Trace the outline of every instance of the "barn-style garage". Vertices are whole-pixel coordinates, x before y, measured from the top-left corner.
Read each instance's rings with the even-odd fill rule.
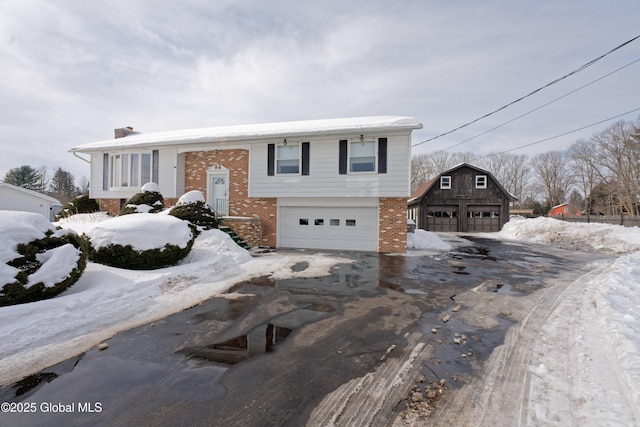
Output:
[[[509,217],[509,204],[518,199],[511,195],[489,172],[469,164],[464,163],[442,173],[435,178],[421,185],[408,201],[409,217],[416,222],[416,227],[424,230],[442,232],[495,232],[500,230]]]

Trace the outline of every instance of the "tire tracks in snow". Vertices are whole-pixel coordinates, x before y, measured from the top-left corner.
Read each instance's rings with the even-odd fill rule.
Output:
[[[532,366],[535,356],[536,346],[546,334],[545,328],[550,318],[560,305],[587,276],[593,274],[593,265],[588,272],[570,272],[560,277],[555,278],[544,288],[529,296],[517,298],[526,299],[525,309],[515,313],[517,323],[508,330],[504,344],[495,349],[478,374],[465,386],[445,397],[430,419],[434,425],[451,426],[489,425],[496,426],[522,426],[535,424],[538,417],[531,404],[532,394],[532,375],[541,374]],[[572,376],[568,351],[560,351],[556,354],[561,358],[556,365],[554,375],[563,378]],[[559,328],[555,332],[553,345],[562,345],[566,347],[571,335],[566,329]],[[555,408],[566,408],[566,412],[571,413],[571,402],[568,398],[568,393],[560,393],[553,404]],[[483,299],[489,297],[476,291],[474,296],[469,291],[461,296],[460,300],[471,300],[475,304],[481,304]],[[488,303],[502,305],[507,311],[513,298],[504,298]],[[544,371],[544,365],[537,368]]]

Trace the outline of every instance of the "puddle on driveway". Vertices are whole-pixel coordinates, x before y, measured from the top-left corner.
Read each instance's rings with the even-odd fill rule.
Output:
[[[287,338],[293,329],[275,325],[270,323],[255,328],[247,334],[243,335],[221,342],[202,347],[191,347],[181,350],[181,353],[201,359],[203,359],[227,365],[234,365],[256,355],[274,352],[275,346]]]

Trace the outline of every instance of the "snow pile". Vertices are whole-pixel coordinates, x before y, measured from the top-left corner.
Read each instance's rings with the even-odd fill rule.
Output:
[[[80,251],[71,244],[68,243],[64,245],[47,251],[43,253],[36,254],[37,261],[42,264],[38,270],[32,274],[28,276],[28,281],[23,287],[28,288],[38,283],[43,283],[46,288],[52,287],[70,277],[72,270],[77,267],[81,255]]]
[[[62,292],[76,281],[85,268],[86,256],[80,250],[82,243],[72,230],[62,230],[56,231],[55,227],[40,214],[26,212],[0,211],[0,305],[18,304],[51,297]],[[25,245],[19,252],[18,245]]]
[[[7,284],[15,282],[16,275],[20,272],[17,268],[5,264],[21,256],[16,249],[18,244],[26,244],[35,240],[44,238],[47,232],[51,232],[55,230],[54,226],[41,215],[34,213],[11,211],[0,211],[0,288]]]
[[[145,183],[141,188],[141,192],[155,192],[159,193],[160,192],[158,184],[157,184],[153,182],[147,182],[149,183]]]
[[[95,225],[86,231],[91,241],[92,246],[97,249],[114,244],[124,246],[130,245],[135,251],[143,251],[153,249],[160,249],[170,244],[183,248],[187,246],[192,237],[191,231],[186,222],[172,216],[143,213],[116,217]]]
[[[193,190],[186,193],[180,197],[176,205],[178,206],[183,205],[196,203],[198,202],[205,203],[205,199],[203,193],[197,190]]]
[[[440,251],[447,251],[452,249],[452,246],[444,241],[435,233],[420,229],[416,229],[413,233],[407,233],[407,247],[411,249],[431,250]]]
[[[623,382],[631,393],[628,398],[637,410],[636,416],[640,417],[640,284],[637,280],[640,276],[640,251],[617,259],[606,274],[597,278],[597,285],[595,293],[595,304],[597,308],[599,324],[608,340],[608,348],[614,356],[613,362],[618,368],[619,376],[618,381]]]
[[[507,239],[528,241],[552,244],[561,247],[583,250],[591,248],[610,253],[621,254],[628,253],[640,250],[640,229],[636,227],[626,227],[608,224],[592,223],[574,223],[551,218],[541,217],[536,219],[513,218],[503,226],[502,231],[493,236],[489,235],[487,237],[497,237]]]
[[[78,234],[86,233],[94,226],[111,218],[106,212],[98,212],[92,213],[76,214],[67,218],[63,218],[53,224],[68,230],[72,230]]]

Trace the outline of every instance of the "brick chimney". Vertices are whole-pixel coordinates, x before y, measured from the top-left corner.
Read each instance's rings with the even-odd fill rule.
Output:
[[[128,126],[128,127],[114,129],[115,139],[125,137],[132,134],[136,134],[139,132],[134,132],[132,127]]]

